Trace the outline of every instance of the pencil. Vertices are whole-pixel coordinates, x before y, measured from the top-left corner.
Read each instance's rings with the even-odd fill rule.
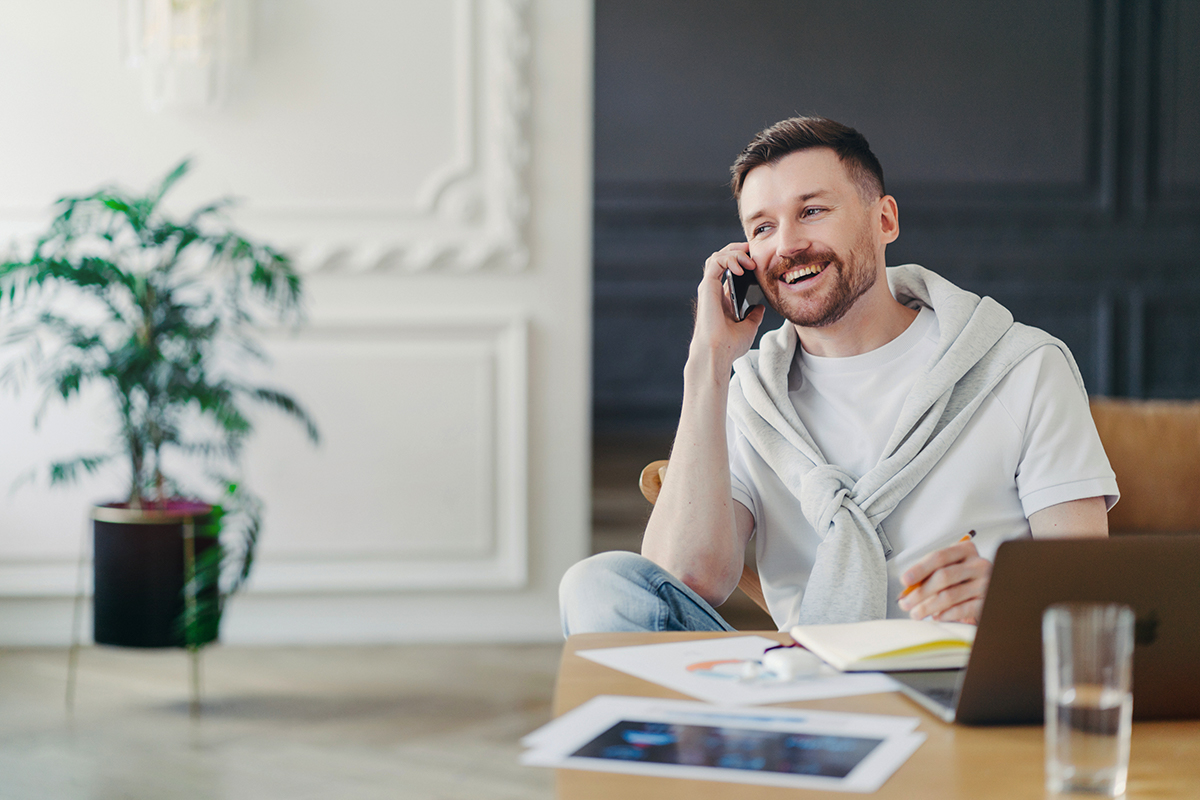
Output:
[[[928,577],[916,583],[906,587],[900,594],[898,600],[903,598],[924,584]],[[957,543],[968,541],[975,536],[976,531],[972,530],[960,538]]]

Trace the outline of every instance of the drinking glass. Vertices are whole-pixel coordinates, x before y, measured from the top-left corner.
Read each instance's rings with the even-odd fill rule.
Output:
[[[1046,788],[1053,792],[1080,792],[1115,797],[1125,792],[1130,746],[1132,706],[1132,661],[1134,638],[1134,614],[1126,604],[1066,603],[1050,606],[1043,614],[1043,643],[1045,703],[1045,754]]]

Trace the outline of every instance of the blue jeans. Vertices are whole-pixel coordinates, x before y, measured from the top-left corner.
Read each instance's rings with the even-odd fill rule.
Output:
[[[611,551],[595,555],[572,566],[565,574],[560,585],[560,610],[564,636],[579,633],[641,631],[731,631],[735,630],[699,595],[661,567],[641,555],[624,551]]]

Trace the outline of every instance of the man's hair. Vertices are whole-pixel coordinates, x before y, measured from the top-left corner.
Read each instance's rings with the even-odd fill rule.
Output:
[[[886,194],[882,168],[864,136],[852,128],[824,117],[799,116],[783,120],[759,132],[739,155],[731,167],[731,185],[735,199],[739,200],[745,178],[750,171],[757,167],[776,163],[790,153],[816,148],[825,147],[832,149],[847,170],[851,179],[866,198],[873,200]]]

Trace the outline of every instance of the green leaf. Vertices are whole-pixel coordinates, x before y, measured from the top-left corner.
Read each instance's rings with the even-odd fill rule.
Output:
[[[172,187],[177,182],[187,173],[190,168],[190,158],[185,158],[162,180],[153,196],[153,200],[152,205],[156,205]]]
[[[289,396],[278,391],[262,388],[254,390],[253,395],[260,401],[278,408],[304,424],[308,438],[316,445],[320,440],[320,434],[315,422],[307,412],[293,399]]]
[[[76,482],[84,475],[94,474],[113,459],[110,454],[97,454],[99,455],[80,456],[64,462],[55,462],[50,465],[49,474],[51,485],[68,484]]]

